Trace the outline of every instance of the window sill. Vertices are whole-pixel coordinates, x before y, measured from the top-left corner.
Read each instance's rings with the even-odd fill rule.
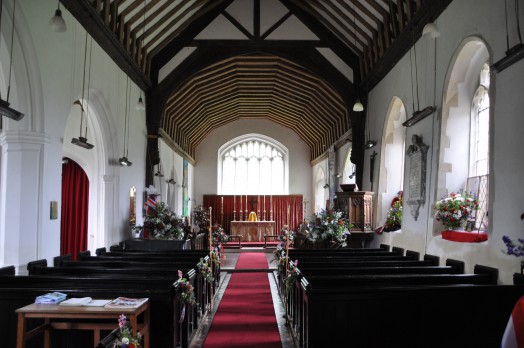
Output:
[[[446,230],[442,232],[442,238],[449,241],[467,243],[478,243],[483,242],[488,240],[488,234],[481,232],[470,232],[460,231]]]

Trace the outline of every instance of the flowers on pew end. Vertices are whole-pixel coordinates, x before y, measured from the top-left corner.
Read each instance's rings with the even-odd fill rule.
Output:
[[[289,260],[288,268],[286,277],[285,282],[286,291],[289,291],[291,288],[295,283],[298,278],[299,274],[298,273],[298,267],[297,269],[298,260],[293,261]]]
[[[451,230],[464,227],[467,221],[472,215],[473,212],[479,209],[479,203],[477,197],[465,192],[463,193],[452,193],[448,196],[435,203],[435,216],[436,220],[442,223],[447,230]]]
[[[279,239],[282,243],[280,244],[284,247],[287,241],[289,240],[289,244],[290,246],[293,242],[295,234],[294,233],[292,230],[290,230],[288,225],[284,225],[281,230],[280,232]]]
[[[145,238],[146,231],[150,238],[159,239],[178,239],[176,240],[184,239],[184,221],[182,217],[177,216],[165,202],[160,202],[153,208],[148,210],[147,214],[144,220],[144,224],[134,226],[133,229],[142,233]]]
[[[203,279],[204,279],[209,283],[213,283],[213,273],[211,268],[210,267],[209,263],[202,258],[200,258],[200,260],[197,264],[197,266],[201,274]]]
[[[344,212],[331,209],[329,210],[322,209],[321,211],[314,216],[308,226],[307,239],[308,240],[314,243],[320,240],[325,240],[329,241],[332,247],[344,247],[347,245],[346,240],[350,234],[349,229],[353,226],[346,217]]]
[[[129,324],[125,315],[121,314],[118,320],[120,333],[119,337],[120,337],[119,347],[124,348],[140,348],[142,339],[140,332],[137,332],[135,336],[131,331]]]
[[[217,224],[213,224],[213,230],[212,235],[213,245],[227,244],[226,243],[230,241],[229,240],[229,235],[227,235],[221,225]]]
[[[279,244],[273,252],[273,260],[277,262],[277,274],[281,275],[281,272],[285,271],[286,261],[286,252],[284,248]]]
[[[183,275],[182,271],[178,270],[178,274],[179,278],[178,281],[180,288],[179,299],[183,304],[194,305],[196,304],[196,301],[193,287],[186,278],[183,277]]]

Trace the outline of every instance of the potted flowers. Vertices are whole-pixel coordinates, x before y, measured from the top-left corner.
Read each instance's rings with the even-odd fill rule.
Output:
[[[435,204],[435,219],[443,224],[446,230],[455,230],[464,228],[465,224],[471,216],[473,212],[479,209],[478,199],[476,197],[464,192],[463,194],[452,193]]]
[[[350,234],[349,229],[351,226],[343,211],[327,210],[323,209],[314,217],[308,227],[307,236],[307,240],[313,243],[320,241],[326,241],[329,247],[344,247],[347,245],[346,240]]]
[[[143,225],[137,225],[132,229],[142,232],[142,236],[145,238],[147,237],[155,239],[178,239],[176,240],[184,239],[184,222],[182,218],[177,216],[165,202],[160,202],[152,209],[149,208]]]

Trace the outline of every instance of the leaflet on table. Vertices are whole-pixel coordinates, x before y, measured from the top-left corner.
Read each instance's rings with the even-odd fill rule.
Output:
[[[148,298],[136,298],[118,297],[104,306],[107,308],[138,308],[144,303],[148,301]]]
[[[92,298],[90,297],[84,297],[82,298],[71,298],[64,301],[59,304],[59,305],[64,306],[81,306],[88,303],[92,301]]]
[[[35,302],[35,303],[40,304],[54,304],[59,303],[65,300],[67,296],[66,294],[58,292],[51,292],[53,293],[49,293],[36,297]]]

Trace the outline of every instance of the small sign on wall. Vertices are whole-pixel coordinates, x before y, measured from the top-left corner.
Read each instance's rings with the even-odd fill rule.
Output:
[[[50,219],[53,220],[57,219],[58,215],[58,202],[56,201],[51,201],[50,204]]]

